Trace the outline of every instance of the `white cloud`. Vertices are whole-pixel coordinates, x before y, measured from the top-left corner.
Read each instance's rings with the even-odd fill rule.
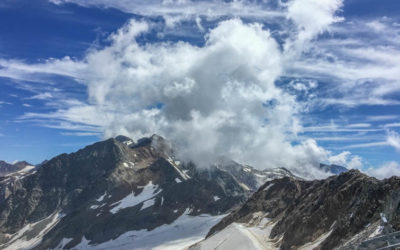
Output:
[[[167,26],[172,27],[183,20],[194,20],[199,17],[204,17],[208,20],[216,20],[222,17],[236,17],[256,19],[270,19],[279,17],[283,18],[285,14],[278,10],[273,10],[268,7],[268,2],[260,2],[243,0],[227,1],[220,1],[216,0],[212,1],[189,1],[191,0],[179,1],[151,0],[152,1],[130,0],[121,0],[117,1],[113,0],[95,0],[91,1],[81,0],[48,0],[56,4],[73,3],[87,7],[114,8],[118,9],[124,12],[149,17],[159,16],[163,17],[166,22]]]
[[[343,21],[343,19],[335,15],[337,11],[343,6],[343,0],[326,0],[322,1],[318,0],[296,0],[294,1],[289,1],[287,5],[288,7],[287,17],[292,20],[293,20],[296,25],[297,31],[297,38],[286,44],[286,50],[290,53],[293,49],[301,52],[307,48],[306,44],[323,32],[332,24],[338,22]]]
[[[276,86],[274,82],[282,73],[284,66],[282,62],[283,54],[278,44],[267,29],[259,24],[245,24],[239,18],[221,22],[205,36],[206,42],[204,47],[198,47],[185,42],[169,43],[156,43],[140,45],[136,42],[136,36],[149,31],[150,27],[146,22],[138,22],[133,20],[110,37],[111,45],[103,49],[89,51],[83,62],[76,62],[81,66],[72,68],[71,74],[75,79],[79,72],[80,82],[87,86],[90,104],[76,102],[51,114],[25,114],[24,119],[62,120],[60,124],[49,124],[45,126],[60,127],[71,130],[86,131],[96,134],[102,128],[105,137],[121,134],[129,135],[136,139],[156,132],[171,140],[177,148],[181,158],[194,161],[201,165],[207,165],[215,161],[220,156],[227,156],[244,163],[260,167],[286,167],[305,176],[314,176],[321,173],[313,172],[311,167],[318,165],[320,161],[327,158],[330,153],[319,147],[314,140],[301,141],[298,145],[292,145],[291,141],[301,129],[298,113],[302,110],[295,97]],[[315,88],[317,84],[310,82],[307,88]],[[159,102],[163,104],[162,109],[155,108]],[[45,69],[52,68],[46,64]]]
[[[385,128],[400,127],[400,123],[388,123],[390,124],[385,124],[384,126]]]
[[[400,28],[391,26],[391,21],[381,19],[371,21],[382,26],[378,29],[372,29],[364,22],[359,21],[342,23],[331,26],[331,33],[333,38],[327,37],[318,40],[314,40],[309,49],[312,53],[305,54],[298,60],[293,63],[287,74],[294,77],[309,77],[325,83],[327,91],[326,93],[318,93],[323,97],[318,102],[327,105],[334,105],[348,107],[353,107],[369,105],[400,105],[400,100],[392,95],[395,93],[400,93],[400,64],[398,59],[400,55],[400,46],[399,42],[400,34]],[[336,37],[342,37],[340,40]],[[321,3],[325,1],[318,1]]]
[[[385,146],[389,145],[387,141],[379,141],[377,142],[362,143],[358,144],[353,144],[343,147],[346,148],[350,149],[353,148],[365,148],[376,147]]]
[[[351,124],[347,125],[347,127],[352,128],[367,128],[371,127],[371,124],[367,123],[357,123],[355,124]]]
[[[361,169],[363,165],[361,156],[353,155],[349,151],[345,151],[339,154],[330,156],[328,159],[329,163],[341,166],[343,166],[349,169]]]
[[[26,99],[32,99],[43,100],[52,99],[54,97],[52,93],[48,92],[43,92],[45,93],[42,93],[32,96]]]
[[[397,150],[400,150],[400,136],[397,132],[390,130],[389,129],[387,136],[387,141],[388,145],[392,146],[393,147]]]
[[[371,176],[373,176],[379,179],[390,178],[388,177],[395,176],[400,176],[400,164],[397,162],[392,161],[382,165],[382,166],[375,168],[370,168],[365,171]]]
[[[73,78],[79,82],[79,74],[81,70],[85,67],[85,63],[77,61],[67,56],[61,59],[48,59],[43,62],[35,64],[28,64],[23,61],[19,60],[10,60],[0,59],[0,77],[4,77],[11,78],[16,80],[38,82],[48,82],[42,76],[44,74],[57,75],[69,77]]]
[[[399,116],[397,115],[376,115],[374,116],[367,116],[366,119],[370,121],[380,121],[395,120],[399,119]]]

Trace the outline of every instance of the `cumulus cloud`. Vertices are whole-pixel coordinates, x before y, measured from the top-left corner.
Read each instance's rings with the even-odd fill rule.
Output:
[[[391,161],[393,162],[389,162],[377,168],[370,168],[366,171],[368,174],[377,178],[380,179],[390,178],[392,176],[400,176],[400,164],[397,162]]]
[[[206,46],[198,47],[186,43],[138,45],[133,37],[147,29],[146,24],[133,21],[112,36],[113,44],[106,49],[90,53],[87,57],[88,69],[96,71],[88,74],[86,81],[92,106],[96,110],[93,114],[103,114],[107,116],[99,125],[105,128],[105,137],[123,133],[137,138],[156,132],[172,140],[183,158],[189,159],[201,164],[208,165],[222,155],[253,165],[266,167],[279,166],[291,167],[300,161],[306,166],[316,162],[323,152],[314,142],[308,141],[293,147],[287,137],[295,136],[299,128],[298,107],[294,97],[275,86],[274,82],[281,73],[282,69],[281,59],[282,55],[278,45],[269,32],[259,24],[245,24],[237,19],[222,22],[207,34]],[[65,115],[70,119],[82,119],[72,113],[82,114],[82,107],[78,113],[74,108],[66,111]],[[162,103],[162,108],[153,107],[158,103]]]
[[[344,20],[334,14],[343,6],[343,0],[326,0],[322,1],[318,0],[297,0],[295,1],[289,1],[287,4],[288,9],[287,13],[287,17],[292,20],[296,25],[297,31],[297,39],[293,39],[292,43],[287,43],[287,49],[290,50],[301,51],[307,48],[306,43],[315,38],[319,34],[325,32],[327,27],[334,23],[342,21]]]
[[[328,158],[329,163],[341,166],[343,166],[349,169],[360,169],[363,167],[362,158],[356,155],[352,155],[351,152],[347,151],[345,151],[336,155],[333,155]]]
[[[117,8],[123,11],[144,16],[164,16],[166,28],[172,29],[182,20],[192,20],[204,38],[204,45],[200,46],[183,41],[164,41],[138,42],[138,37],[148,34],[154,28],[149,20],[132,20],[109,37],[109,45],[100,49],[90,49],[82,60],[71,58],[51,59],[35,64],[30,64],[17,60],[0,60],[0,76],[26,81],[43,81],[43,75],[56,75],[71,78],[87,88],[88,99],[84,101],[64,100],[55,113],[26,113],[22,119],[43,120],[43,126],[72,130],[74,135],[102,134],[107,137],[123,134],[136,139],[156,133],[166,137],[176,146],[179,158],[195,161],[198,165],[206,166],[216,161],[220,155],[261,168],[270,167],[286,167],[303,176],[322,176],[314,167],[321,162],[329,162],[353,168],[361,168],[362,159],[347,152],[335,155],[321,147],[312,139],[303,139],[298,136],[299,132],[326,130],[337,132],[369,132],[377,130],[362,123],[343,128],[331,127],[302,127],[301,113],[308,109],[308,104],[298,100],[299,93],[306,95],[308,100],[320,86],[319,79],[332,79],[332,83],[344,88],[338,91],[345,93],[355,87],[359,87],[354,100],[330,98],[332,103],[350,106],[361,100],[368,102],[368,87],[364,92],[365,81],[360,81],[366,71],[369,79],[380,78],[385,74],[389,78],[384,87],[373,88],[373,103],[394,103],[384,98],[389,89],[395,87],[397,65],[395,60],[389,60],[389,70],[384,70],[377,64],[361,67],[360,56],[366,50],[364,46],[358,51],[345,50],[341,48],[334,50],[328,42],[315,40],[333,24],[343,21],[337,14],[343,4],[341,0],[293,0],[278,6],[277,10],[259,7],[261,3],[252,3],[245,1],[165,1],[53,0],[54,4],[75,3],[84,6],[94,6]],[[275,18],[282,20],[279,27],[282,41],[278,40],[276,33],[256,20]],[[276,84],[281,77],[297,77],[301,79],[289,83],[289,87]],[[341,59],[324,55],[328,49],[346,57]],[[385,56],[377,48],[368,61]],[[203,21],[217,20],[210,29],[203,25]],[[326,97],[325,103],[331,102]]]
[[[129,135],[135,139],[157,133],[171,140],[181,159],[195,161],[198,165],[205,166],[215,162],[220,155],[262,168],[269,167],[285,167],[305,176],[313,176],[312,167],[330,155],[312,139],[293,143],[302,127],[298,115],[301,110],[301,104],[296,101],[296,97],[275,85],[276,79],[281,76],[285,67],[282,62],[283,53],[275,39],[271,35],[268,29],[257,23],[246,24],[239,19],[231,19],[220,23],[206,34],[204,47],[199,47],[185,42],[140,44],[135,41],[138,36],[149,31],[151,27],[145,22],[131,21],[122,28],[110,36],[111,45],[102,49],[90,51],[83,62],[76,63],[85,65],[71,75],[80,77],[79,81],[87,86],[89,103],[75,103],[52,114],[25,114],[24,119],[59,119],[72,129],[71,123],[102,128],[105,138],[121,134]],[[313,88],[317,85],[311,81],[307,86]]]

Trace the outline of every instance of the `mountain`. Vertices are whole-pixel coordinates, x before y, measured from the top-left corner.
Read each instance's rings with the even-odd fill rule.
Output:
[[[206,239],[194,245],[189,249],[212,249],[217,247],[221,250],[228,249],[355,249],[375,249],[386,246],[386,239],[393,239],[394,235],[390,236],[374,237],[384,233],[400,230],[400,177],[394,177],[380,181],[365,175],[356,170],[350,170],[339,175],[330,177],[324,180],[318,180],[308,181],[287,177],[266,182],[241,208],[233,212],[222,220],[210,230]],[[364,247],[373,241],[376,243],[371,247]]]
[[[254,192],[262,185],[266,182],[271,180],[285,177],[289,177],[297,179],[302,179],[294,175],[288,170],[284,168],[277,168],[261,170],[256,169],[248,165],[243,165],[233,161],[224,159],[219,162],[219,163],[212,166],[211,171],[212,172],[220,171],[228,173],[233,176],[238,183],[247,190]]]
[[[8,163],[4,161],[0,161],[0,177],[15,173],[20,171],[25,172],[27,172],[33,169],[34,167],[33,165],[25,161],[20,161],[13,164]]]
[[[233,162],[217,164],[207,169],[199,169],[192,163],[182,163],[175,159],[173,149],[161,136],[154,135],[135,142],[128,137],[120,136],[96,143],[71,154],[63,154],[43,163],[33,171],[17,178],[6,176],[0,178],[0,248],[11,249],[31,248],[36,249],[58,249],[62,248],[87,249],[116,249],[183,248],[203,239],[210,228],[231,211],[245,202],[252,192],[256,190],[264,180],[286,176],[292,176],[289,171],[281,169],[262,171]]]
[[[348,169],[344,167],[338,165],[332,164],[331,165],[323,164],[321,163],[319,167],[319,168],[325,172],[337,175],[338,174],[348,171]]]

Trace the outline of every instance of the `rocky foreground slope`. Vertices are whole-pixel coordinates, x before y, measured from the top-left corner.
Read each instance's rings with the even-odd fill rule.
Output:
[[[163,138],[155,136],[134,142],[126,137],[119,137],[96,143],[74,153],[60,155],[22,175],[0,177],[0,249],[144,249],[180,249],[201,240],[212,226],[235,207],[245,202],[251,193],[267,180],[291,175],[289,171],[282,169],[259,171],[249,166],[244,166],[231,161],[225,161],[206,169],[197,169],[192,163],[184,164],[174,159],[173,150]]]
[[[206,240],[191,247],[191,249],[208,249],[218,247],[218,249],[238,249],[242,247],[249,249],[358,249],[362,241],[382,233],[384,227],[390,227],[392,231],[400,230],[400,177],[394,177],[381,181],[363,174],[356,170],[352,170],[324,180],[307,181],[290,178],[275,179],[266,183],[239,209],[226,217],[211,229]],[[366,247],[361,249],[376,249],[377,247],[370,248]],[[382,219],[387,222],[382,226]]]

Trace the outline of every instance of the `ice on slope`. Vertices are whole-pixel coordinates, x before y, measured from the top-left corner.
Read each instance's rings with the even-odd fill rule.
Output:
[[[1,249],[9,250],[20,249],[30,249],[34,247],[41,242],[43,236],[53,228],[61,219],[65,215],[58,213],[54,213],[43,220],[37,222],[25,225],[25,226],[12,236],[12,238],[8,241],[8,245],[0,245]],[[36,232],[34,238],[28,238],[27,235],[31,235],[33,231]],[[38,233],[35,231],[39,229],[40,230]]]
[[[67,244],[73,240],[73,238],[63,238],[59,244],[56,248],[57,249],[63,249]]]
[[[180,176],[183,180],[187,180],[191,178],[187,173],[187,171],[183,171],[179,169],[178,164],[179,166],[180,162],[175,161],[170,157],[168,157],[167,160],[175,169]]]
[[[128,146],[132,145],[133,144],[135,143],[131,140],[126,140],[128,141],[124,141],[123,143]]]
[[[105,192],[104,194],[97,199],[95,200],[99,202],[103,201],[107,193]]]
[[[252,220],[248,223],[253,226],[237,223],[233,223],[224,229],[216,233],[210,237],[200,242],[191,248],[189,250],[201,250],[216,249],[220,250],[243,249],[252,250],[279,249],[279,247],[274,239],[270,239],[271,230],[277,222],[273,222],[267,218],[262,218],[262,215],[255,213]],[[297,249],[301,250],[311,250],[317,247],[331,234],[332,230],[317,238],[312,242],[310,242]],[[258,223],[252,224],[256,221],[260,221]]]
[[[264,236],[263,232],[257,231],[256,228],[247,227],[244,225],[236,223],[232,223],[231,225],[202,242],[191,249],[202,250],[214,249],[225,250],[240,249],[255,250],[274,249],[278,249],[271,243],[262,239],[268,234],[266,231]]]
[[[132,162],[124,162],[122,163],[124,167],[129,168],[134,168],[135,164]]]
[[[312,242],[306,244],[298,248],[300,250],[309,250],[318,249],[318,246],[329,237],[333,230],[330,231],[322,235]]]
[[[270,189],[274,184],[275,183],[272,183],[270,184],[266,187],[262,190],[265,191],[266,191]]]
[[[148,200],[147,200],[143,202],[143,204],[141,208],[141,210],[143,210],[149,207],[154,206],[155,202],[155,198],[153,198]]]
[[[151,181],[145,186],[144,185],[142,192],[135,196],[133,192],[121,200],[111,205],[117,205],[111,209],[110,212],[114,214],[116,213],[120,210],[128,207],[132,207],[151,199],[155,196],[162,191],[161,189],[157,191],[158,187],[158,185],[153,185]],[[150,203],[146,204],[149,205]]]
[[[147,249],[162,250],[173,250],[186,249],[190,246],[203,239],[211,227],[220,221],[225,215],[213,216],[207,215],[189,216],[189,208],[181,216],[172,223],[163,225],[151,231],[144,230],[127,232],[123,234],[116,239],[112,240],[96,245],[90,245],[90,242],[85,238],[83,238],[81,243],[73,248],[78,250],[85,249],[112,249],[127,250],[136,249],[143,250]]]

